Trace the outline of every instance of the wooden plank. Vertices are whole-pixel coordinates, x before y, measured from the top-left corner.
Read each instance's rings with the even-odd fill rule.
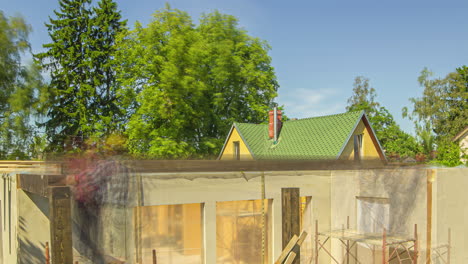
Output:
[[[51,263],[56,264],[73,263],[72,240],[71,211],[71,195],[69,187],[49,187],[49,207],[50,213],[49,218],[50,222],[51,242],[51,252],[52,254]]]
[[[297,245],[300,247],[303,243],[305,240],[307,236],[308,235],[306,231],[303,231],[300,236],[297,242]]]
[[[21,173],[30,172],[36,174],[49,174],[58,175],[62,174],[62,163],[58,162],[31,161],[0,161],[0,172],[16,172]]]
[[[289,253],[294,247],[296,244],[298,240],[298,239],[297,235],[294,235],[289,242],[284,248],[282,252],[275,263],[276,264],[281,264],[287,257]]]
[[[389,168],[389,165],[384,166],[381,160],[363,160],[361,164],[357,164],[353,161],[343,160],[317,160],[301,161],[297,160],[271,161],[241,161],[211,160],[140,160],[136,161],[127,161],[126,164],[132,168],[136,172],[144,173],[167,172],[215,172],[238,171],[287,171],[310,170],[340,170],[359,169],[363,168],[368,169]]]
[[[295,252],[290,252],[285,262],[283,263],[285,264],[289,264],[293,263],[293,262],[295,259],[297,255]]]
[[[282,244],[284,249],[287,246],[291,238],[295,235],[300,234],[300,203],[299,188],[282,188]],[[299,252],[296,252],[297,256],[296,260],[292,263],[299,264]]]

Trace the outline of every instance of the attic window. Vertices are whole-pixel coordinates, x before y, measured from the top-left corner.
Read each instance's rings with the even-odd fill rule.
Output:
[[[239,141],[234,141],[233,144],[233,156],[234,160],[240,160],[240,145]]]
[[[363,134],[358,134],[360,135],[354,135],[354,160],[356,161],[360,161],[362,156],[362,148],[363,138]]]

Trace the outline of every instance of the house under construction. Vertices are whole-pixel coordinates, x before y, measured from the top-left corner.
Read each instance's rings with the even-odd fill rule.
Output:
[[[47,263],[88,263],[207,263],[276,263],[293,237],[306,232],[293,263],[468,263],[468,229],[465,224],[468,205],[463,198],[464,188],[468,183],[468,170],[464,168],[434,168],[339,162],[181,161],[103,161],[91,169],[79,172],[78,180],[71,184],[65,178],[73,173],[62,163],[18,162],[2,162],[0,167],[2,171],[1,192],[1,236],[0,255],[1,263]]]

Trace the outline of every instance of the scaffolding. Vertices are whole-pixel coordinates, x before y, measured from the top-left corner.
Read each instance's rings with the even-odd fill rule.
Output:
[[[364,233],[349,228],[349,217],[346,228],[324,232],[318,232],[318,219],[315,223],[315,263],[318,263],[319,252],[322,250],[337,264],[341,264],[325,246],[326,243],[333,238],[338,240],[345,246],[345,252],[343,256],[343,263],[350,264],[350,258],[353,258],[357,264],[361,264],[361,263],[356,255],[352,253],[352,249],[356,247],[358,242],[372,248],[373,257],[375,254],[376,247],[380,246],[382,251],[382,264],[388,264],[392,261],[397,261],[396,263],[402,264],[404,263],[417,264],[418,258],[418,244],[417,225],[414,226],[414,237],[410,238],[403,236],[388,234],[386,229],[384,227],[382,233]],[[319,238],[324,238],[323,243]],[[387,257],[387,252],[389,253]]]
[[[449,227],[448,232],[448,237],[447,244],[442,244],[437,246],[433,246],[432,248],[432,252],[431,259],[433,261],[438,260],[439,262],[438,263],[446,264],[450,264],[451,243],[451,230]]]

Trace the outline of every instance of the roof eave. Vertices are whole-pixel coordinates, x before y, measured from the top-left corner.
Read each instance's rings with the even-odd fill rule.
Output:
[[[359,123],[362,119],[363,115],[365,115],[364,111],[361,111],[361,113],[355,124],[353,128],[350,132],[347,138],[341,148],[337,156],[336,155],[336,159],[339,159],[343,152],[346,146],[350,140],[354,133],[354,132],[359,124]]]
[[[386,163],[388,162],[388,161],[381,145],[367,117],[364,110],[361,113],[349,135],[336,158],[339,159],[339,158],[342,154],[346,146],[351,139],[355,131],[361,120],[363,120],[365,126],[370,128],[371,134],[371,138],[377,143],[378,151],[379,154],[382,160]]]
[[[379,154],[381,154],[381,158],[383,158],[384,162],[387,163],[388,161],[381,145],[379,140],[378,139],[372,126],[368,119],[366,114],[364,112],[363,115],[361,118],[361,119],[364,118],[365,122],[364,120],[365,125],[366,125],[370,128],[371,132],[371,137],[377,142],[378,150]]]
[[[468,125],[467,127],[458,133],[452,140],[452,142],[456,142],[457,141],[464,135],[468,133]]]
[[[253,152],[248,143],[242,134],[240,129],[239,129],[235,123],[233,125],[236,129],[239,134],[239,135],[243,141],[253,158],[254,159],[256,159],[254,152]]]
[[[235,126],[234,123],[231,127],[231,129],[230,129],[228,134],[226,138],[220,153],[217,159],[218,160],[220,160],[222,156],[225,149],[226,145],[228,141],[231,136],[233,130]]]

